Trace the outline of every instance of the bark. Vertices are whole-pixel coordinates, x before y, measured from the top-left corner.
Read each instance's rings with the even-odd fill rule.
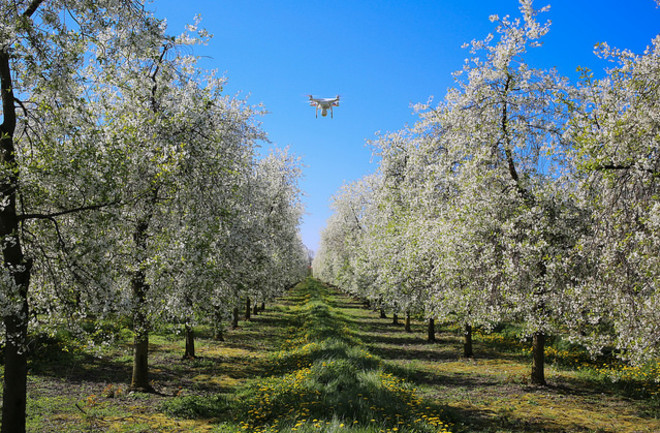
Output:
[[[32,16],[37,9],[44,0],[33,0],[30,4],[26,10],[23,15],[27,17],[28,17]]]
[[[195,341],[194,330],[189,321],[187,321],[185,325],[185,348],[184,359],[196,359],[195,350]]]
[[[532,354],[533,358],[532,362],[531,381],[533,384],[540,385],[547,385],[544,376],[544,362],[545,336],[544,332],[538,332],[533,335],[533,341]]]
[[[411,327],[411,322],[410,313],[408,312],[406,312],[405,325],[405,331],[408,332],[412,332]]]
[[[435,323],[433,318],[430,318],[428,324],[428,334],[427,341],[430,342],[434,342],[436,341],[435,330]]]
[[[134,341],[134,354],[132,376],[130,389],[134,391],[147,392],[153,391],[148,379],[148,332],[135,334]]]
[[[131,283],[134,308],[133,313],[134,343],[134,358],[131,385],[131,390],[146,392],[153,392],[153,389],[149,383],[148,376],[148,353],[149,325],[146,313],[147,307],[146,295],[150,288],[146,281],[145,271],[141,268],[135,271]],[[133,234],[134,242],[137,251],[144,251],[147,243],[149,222],[151,215],[149,213],[139,221]],[[155,202],[156,191],[153,191],[153,196],[152,198]]]
[[[385,311],[382,307],[380,310],[380,318],[387,318]]]
[[[149,383],[148,375],[149,371],[148,364],[148,346],[149,334],[148,330],[149,326],[145,312],[146,304],[146,294],[149,288],[145,281],[144,271],[137,270],[132,281],[132,292],[135,305],[133,315],[134,343],[134,350],[132,376],[130,389],[135,391],[146,392],[152,392],[153,389]]]
[[[236,305],[233,309],[232,316],[232,329],[236,329],[238,328],[239,318],[239,309]]]
[[[3,388],[2,433],[16,432],[25,433],[26,403],[27,396],[26,392],[27,372],[27,321],[18,316],[9,316],[4,319],[7,341],[5,345],[5,366]],[[27,317],[28,309],[27,299],[22,299],[21,314]],[[29,279],[29,273],[25,276]],[[24,288],[27,288],[27,280]]]
[[[398,315],[395,313],[393,313],[393,317],[392,324],[394,325],[398,325]]]
[[[254,316],[257,316],[259,312],[258,304],[255,301],[255,304],[253,306],[253,310],[252,312]]]
[[[464,351],[463,356],[469,358],[474,358],[472,346],[472,325],[466,324],[464,328],[464,346],[463,344]]]
[[[265,302],[262,302],[260,307],[260,311],[265,311],[266,307]]]
[[[223,331],[222,318],[223,318],[222,311],[218,306],[214,310],[214,339],[217,341],[224,341]]]
[[[249,297],[246,298],[245,311],[245,320],[247,321],[251,320],[251,301]]]
[[[0,210],[0,239],[5,239],[2,243],[3,266],[9,271],[16,286],[18,311],[9,314],[3,318],[6,334],[3,389],[2,433],[25,433],[26,410],[27,354],[27,339],[29,310],[28,301],[28,290],[33,262],[24,256],[19,235],[19,220],[16,207],[16,201],[18,182],[18,168],[15,157],[14,136],[16,125],[16,116],[12,83],[9,52],[5,49],[0,49],[0,83],[3,114],[3,121],[0,127],[0,162],[4,167],[7,176],[0,179],[0,198],[5,204]]]

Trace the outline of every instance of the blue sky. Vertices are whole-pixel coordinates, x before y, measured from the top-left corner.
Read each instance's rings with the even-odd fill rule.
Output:
[[[430,0],[426,1],[352,0],[281,0],[277,1],[235,0],[156,0],[148,6],[158,18],[167,18],[169,33],[178,34],[199,14],[202,18],[201,26],[214,35],[208,46],[195,48],[195,53],[204,56],[202,66],[225,74],[228,80],[226,92],[247,97],[251,104],[263,103],[268,114],[260,120],[273,145],[286,148],[302,158],[305,173],[300,185],[305,194],[306,213],[301,229],[304,242],[313,250],[318,249],[320,232],[331,213],[329,206],[331,198],[341,186],[376,170],[367,141],[380,132],[396,131],[416,121],[411,104],[427,101],[432,95],[439,102],[453,84],[451,73],[461,68],[469,52],[461,47],[463,43],[482,38],[495,29],[488,19],[491,14],[518,16],[518,0]],[[598,76],[607,65],[593,55],[594,44],[605,41],[614,47],[625,48],[641,53],[660,30],[660,11],[653,0],[536,0],[537,9],[550,3],[551,9],[540,18],[552,21],[551,30],[544,40],[544,46],[529,52],[528,63],[537,68],[555,67],[564,75],[576,80],[576,66],[590,67]],[[314,109],[307,104],[305,94],[322,97],[342,96],[341,106],[335,109],[334,119],[314,117]]]

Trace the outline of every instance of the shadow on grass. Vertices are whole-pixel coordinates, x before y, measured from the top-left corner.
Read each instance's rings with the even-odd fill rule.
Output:
[[[452,406],[444,411],[453,424],[452,429],[452,433],[491,433],[496,432],[519,433],[556,433],[579,432],[587,432],[592,430],[578,426],[573,429],[567,430],[565,425],[560,425],[545,419],[536,421],[527,420],[523,420],[516,417],[514,411],[505,408],[496,410],[456,407]]]
[[[660,386],[656,384],[656,389],[650,390],[637,384],[624,381],[615,382],[607,381],[600,381],[585,379],[574,377],[562,377],[560,381],[552,384],[547,387],[557,394],[571,396],[578,396],[596,401],[601,401],[604,396],[623,398],[635,404],[638,416],[644,418],[660,420],[660,394],[657,393]]]
[[[173,333],[171,329],[162,333],[153,333],[150,344],[149,361],[149,378],[156,389],[168,394],[176,392],[181,389],[191,389],[206,392],[231,392],[239,381],[268,374],[268,366],[254,355],[277,350],[286,336],[282,329],[290,325],[290,314],[283,308],[271,311],[264,311],[249,322],[242,322],[239,329],[225,333],[226,342],[219,342],[212,339],[212,330],[208,327],[202,327],[197,331],[196,346],[199,356],[192,360],[183,360],[183,337]],[[130,385],[132,371],[132,345],[128,343],[119,343],[110,351],[99,357],[79,350],[71,350],[61,340],[36,336],[32,343],[32,350],[29,356],[29,375],[45,379],[57,379],[73,386],[72,390],[82,384],[89,387],[101,389],[109,383]],[[213,348],[210,355],[207,348]]]
[[[405,332],[402,326],[385,322],[380,319],[375,319],[381,323],[370,320],[368,328],[362,328],[354,334],[367,346],[372,353],[382,358],[392,360],[411,360],[415,359],[440,361],[461,359],[463,350],[461,337],[452,331],[442,330],[436,333],[436,338],[434,342],[429,342],[425,336],[426,329],[422,326],[413,327],[413,332]],[[476,359],[492,360],[499,359],[518,362],[531,362],[529,355],[512,351],[503,351],[491,345],[473,339],[473,349]]]

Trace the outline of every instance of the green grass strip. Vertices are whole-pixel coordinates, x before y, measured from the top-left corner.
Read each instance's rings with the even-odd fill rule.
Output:
[[[295,287],[291,297],[298,302],[292,309],[293,317],[289,330],[294,331],[285,348],[269,357],[270,376],[253,379],[240,388],[234,395],[212,401],[207,397],[188,397],[169,401],[164,408],[168,414],[183,417],[214,417],[224,422],[221,431],[300,432],[329,432],[340,431],[363,432],[447,432],[448,426],[442,421],[442,409],[439,405],[423,401],[418,395],[413,385],[384,370],[382,361],[368,352],[332,304],[334,296],[325,285],[313,279],[309,279]]]

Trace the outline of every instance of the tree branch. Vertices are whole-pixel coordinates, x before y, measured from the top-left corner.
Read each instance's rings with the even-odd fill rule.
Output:
[[[598,171],[619,170],[630,170],[635,167],[632,165],[623,165],[619,164],[609,163],[610,164],[605,164],[592,167],[594,171]],[[647,173],[654,177],[660,177],[660,172],[648,168],[646,169],[641,169],[642,171]]]
[[[42,213],[35,213],[18,215],[17,217],[19,221],[23,221],[31,219],[47,219],[52,220],[56,217],[78,212],[93,210],[98,210],[103,208],[112,206],[121,203],[117,199],[116,201],[94,205],[84,206],[78,208],[70,209],[58,212],[48,214]]]
[[[33,0],[26,10],[23,14],[23,16],[28,18],[31,17],[41,4],[45,0]]]
[[[11,70],[9,61],[10,59],[8,48],[3,48],[0,52],[0,88],[3,111],[3,122],[0,126],[1,130],[2,139],[12,137],[16,126],[16,114],[14,102],[14,98],[12,84]]]

